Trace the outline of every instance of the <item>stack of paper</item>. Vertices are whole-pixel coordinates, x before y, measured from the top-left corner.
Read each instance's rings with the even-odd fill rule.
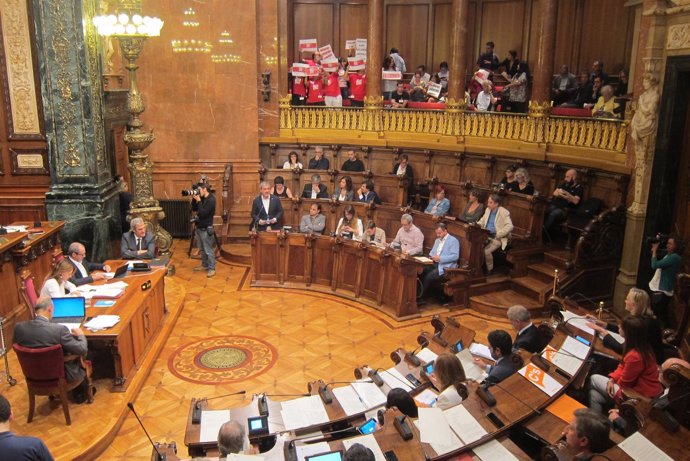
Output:
[[[425,348],[418,352],[416,356],[423,362],[428,363],[435,360],[438,356],[438,354],[434,353],[434,352],[427,348]]]
[[[364,435],[343,440],[343,445],[347,451],[352,445],[357,443],[361,444],[370,449],[374,454],[376,461],[387,461],[373,434]]]
[[[483,461],[495,461],[493,460],[509,461],[518,460],[509,450],[498,441],[494,439],[484,444],[474,448],[473,451],[477,457],[478,457]]]
[[[645,461],[649,460],[660,461],[672,461],[672,458],[665,453],[648,439],[639,432],[635,432],[635,433],[622,442],[618,445],[623,451],[636,461]]]
[[[96,331],[105,329],[110,328],[117,324],[120,320],[120,317],[117,315],[98,315],[84,324],[84,327],[92,331]]]
[[[201,411],[200,430],[200,442],[213,442],[217,441],[220,427],[226,422],[230,420],[230,410],[216,410],[212,411]]]
[[[578,371],[583,362],[583,361],[567,352],[562,351],[562,349],[558,351],[550,346],[547,346],[542,356],[547,360],[571,376],[575,375]]]
[[[456,355],[460,360],[464,370],[467,379],[479,382],[483,381],[487,375],[486,371],[483,367],[476,364],[473,359],[471,352],[467,349],[463,349],[463,350],[456,354]]]
[[[594,334],[594,330],[586,324],[591,321],[582,316],[580,316],[569,311],[561,311],[562,317],[563,315],[564,322],[568,322],[568,324],[572,325],[586,333],[590,334]]]
[[[577,340],[569,336],[563,343],[560,349],[561,353],[569,354],[583,360],[586,358],[589,352],[589,347]]]
[[[87,299],[96,298],[116,298],[121,296],[124,294],[126,286],[122,286],[118,283],[99,285],[83,285],[78,287],[78,291]]]
[[[491,352],[488,346],[475,342],[470,345],[469,350],[471,354],[490,360],[494,360],[492,356],[491,357]]]
[[[282,408],[281,413],[286,430],[292,430],[311,426],[328,422],[329,418],[325,408],[321,399],[317,394],[313,396],[305,397],[287,401],[281,403]]]
[[[428,388],[420,393],[414,396],[414,400],[423,406],[430,407],[434,406],[438,398],[438,394]]]
[[[398,388],[402,388],[406,391],[410,392],[413,388],[408,380],[394,367],[378,373],[384,381],[391,389]]]
[[[376,384],[372,382],[367,382],[357,381],[350,384],[357,394],[367,410],[381,406],[385,404],[387,400],[386,396]]]

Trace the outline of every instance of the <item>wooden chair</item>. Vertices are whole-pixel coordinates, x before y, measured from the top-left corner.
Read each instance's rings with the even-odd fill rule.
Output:
[[[29,394],[29,410],[27,422],[32,422],[35,408],[35,395],[56,395],[60,397],[67,425],[71,425],[67,392],[77,388],[86,378],[87,384],[87,400],[90,404],[93,400],[93,390],[91,384],[91,365],[89,361],[85,361],[78,355],[64,355],[62,346],[58,344],[43,348],[26,348],[15,343],[13,346],[24,374]],[[85,378],[78,381],[68,382],[65,377],[64,363],[73,360],[81,360],[86,372]]]
[[[31,319],[35,318],[34,308],[36,303],[38,299],[38,295],[36,290],[34,281],[33,277],[30,272],[26,271],[21,277],[21,285],[20,292],[23,299],[29,310],[29,318]]]

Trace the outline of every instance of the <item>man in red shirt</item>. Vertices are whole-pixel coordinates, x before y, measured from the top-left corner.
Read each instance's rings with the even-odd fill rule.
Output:
[[[354,107],[364,107],[364,99],[366,91],[366,77],[364,69],[360,69],[357,73],[353,73],[349,75],[351,105]]]
[[[338,80],[337,72],[328,72],[324,71],[323,77],[325,86],[325,105],[331,107],[342,107],[342,96]]]

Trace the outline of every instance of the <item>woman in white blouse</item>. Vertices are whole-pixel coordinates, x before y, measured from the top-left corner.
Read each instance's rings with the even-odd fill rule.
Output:
[[[435,406],[444,410],[453,407],[462,403],[463,398],[458,391],[464,390],[464,383],[466,380],[465,372],[460,361],[455,355],[448,353],[443,353],[437,357],[434,363],[433,370],[430,379],[433,385],[441,392],[439,395]]]
[[[362,241],[363,227],[361,220],[356,217],[355,211],[353,205],[349,205],[344,208],[343,215],[339,221],[336,230],[336,235],[342,236],[348,238],[358,241]]]
[[[298,161],[298,155],[296,151],[290,151],[288,160],[284,163],[283,168],[284,169],[288,169],[292,170],[297,169],[303,169],[303,165]]]
[[[66,260],[64,260],[55,266],[44,282],[40,293],[40,297],[49,297],[54,298],[70,296],[79,296],[76,285],[69,281],[75,270],[74,266]]]

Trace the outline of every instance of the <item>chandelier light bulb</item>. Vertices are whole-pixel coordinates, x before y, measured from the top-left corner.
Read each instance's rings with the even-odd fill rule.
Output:
[[[141,15],[137,14],[134,14],[131,19],[133,24],[137,26],[141,25],[143,23],[143,19]]]
[[[129,17],[127,14],[123,13],[120,13],[118,17],[118,22],[122,25],[126,25],[129,21]]]

